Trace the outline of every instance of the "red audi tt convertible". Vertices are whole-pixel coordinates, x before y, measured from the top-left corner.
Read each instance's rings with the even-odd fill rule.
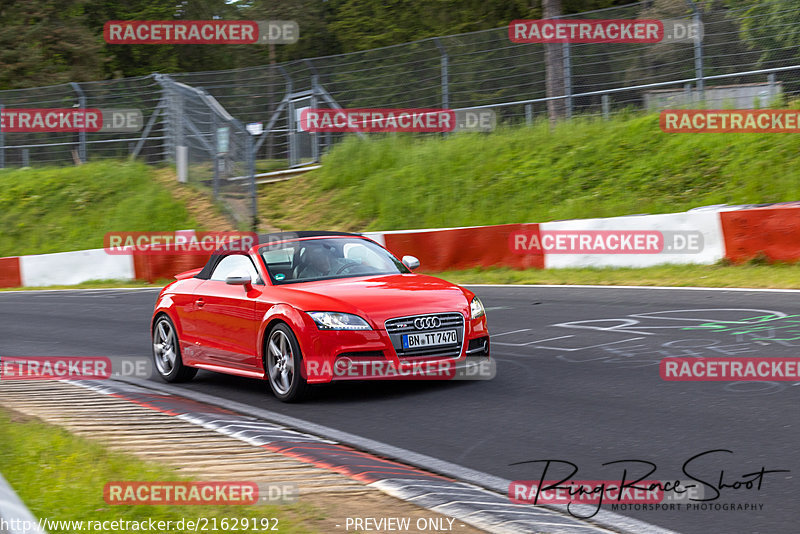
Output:
[[[469,290],[434,277],[411,273],[420,263],[414,256],[404,256],[402,263],[376,242],[358,234],[330,232],[266,233],[247,251],[229,247],[217,250],[203,268],[176,275],[177,280],[164,288],[159,295],[151,324],[155,367],[162,379],[172,382],[189,380],[201,369],[268,380],[273,393],[282,401],[296,401],[305,396],[311,384],[326,383],[332,380],[453,377],[452,371],[472,358],[489,358],[489,337],[484,308],[480,300]]]

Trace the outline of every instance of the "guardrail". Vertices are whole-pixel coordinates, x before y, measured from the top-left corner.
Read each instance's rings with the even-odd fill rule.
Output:
[[[0,534],[46,534],[46,532],[40,529],[38,521],[19,498],[3,476],[0,473]]]

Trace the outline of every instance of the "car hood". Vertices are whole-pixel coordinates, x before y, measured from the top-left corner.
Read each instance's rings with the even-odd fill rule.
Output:
[[[413,274],[400,274],[372,277],[350,278],[301,283],[272,287],[268,293],[274,296],[280,296],[282,301],[304,311],[337,311],[357,314],[372,322],[374,327],[383,328],[383,322],[390,318],[447,311],[465,313],[469,312],[469,301],[464,289],[454,284],[431,276]]]

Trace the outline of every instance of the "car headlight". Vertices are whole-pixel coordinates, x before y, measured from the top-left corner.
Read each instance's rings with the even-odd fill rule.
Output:
[[[480,300],[476,295],[471,302],[470,308],[471,312],[471,319],[477,319],[485,315],[485,308]]]
[[[344,313],[320,311],[321,312],[308,312],[320,330],[371,330],[370,325],[362,318],[356,315]]]

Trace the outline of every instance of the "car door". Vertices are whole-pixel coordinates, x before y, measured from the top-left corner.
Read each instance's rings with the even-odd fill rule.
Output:
[[[180,350],[185,363],[194,364],[199,355],[197,349],[200,340],[198,336],[200,331],[197,327],[194,320],[196,293],[203,281],[193,277],[180,281],[177,290],[170,291],[169,298],[172,302],[173,310],[177,317],[177,325],[180,330]]]
[[[202,359],[206,364],[222,366],[233,370],[257,372],[259,356],[256,345],[260,321],[256,314],[255,300],[263,290],[263,284],[250,257],[244,254],[232,254],[222,259],[216,266],[209,279],[200,284],[195,294],[194,311],[193,315]],[[225,281],[230,275],[249,275],[254,284],[249,290],[241,285],[228,285]]]

